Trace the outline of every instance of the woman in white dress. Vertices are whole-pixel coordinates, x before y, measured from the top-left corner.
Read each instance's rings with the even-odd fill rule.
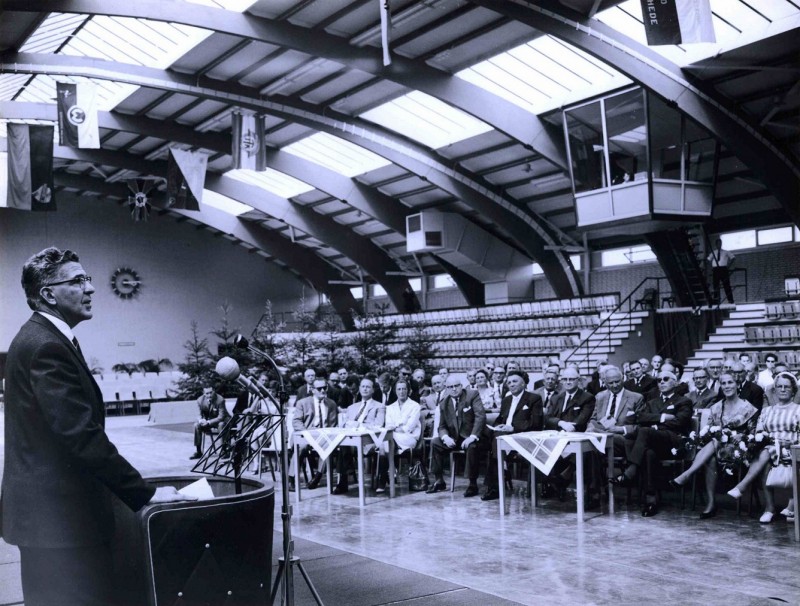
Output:
[[[395,451],[399,454],[415,447],[421,435],[420,404],[408,398],[409,386],[405,380],[398,380],[395,385],[397,400],[387,407],[384,427],[393,430],[393,438],[397,447]],[[385,442],[381,445],[378,466],[378,477],[376,487],[376,493],[384,493],[388,477],[388,446]]]

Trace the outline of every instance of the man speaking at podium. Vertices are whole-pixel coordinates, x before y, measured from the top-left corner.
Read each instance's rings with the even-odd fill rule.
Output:
[[[28,305],[34,312],[15,337],[9,349],[6,368],[5,417],[5,463],[0,504],[3,539],[20,548],[22,587],[26,606],[65,604],[107,606],[114,603],[111,587],[113,577],[111,544],[114,526],[112,492],[135,512],[148,503],[186,500],[172,487],[153,488],[118,452],[105,433],[105,413],[102,395],[88,368],[72,329],[80,322],[92,318],[92,284],[74,252],[50,247],[29,258],[23,267],[22,282]]]

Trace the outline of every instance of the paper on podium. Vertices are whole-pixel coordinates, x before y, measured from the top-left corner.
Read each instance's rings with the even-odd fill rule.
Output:
[[[202,478],[199,480],[186,486],[178,491],[181,494],[187,496],[195,496],[199,500],[206,500],[213,499],[215,496],[206,478]]]

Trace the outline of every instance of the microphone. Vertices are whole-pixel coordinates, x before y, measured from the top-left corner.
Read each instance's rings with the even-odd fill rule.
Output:
[[[270,395],[263,386],[242,375],[236,360],[226,356],[222,358],[217,362],[215,370],[220,377],[226,380],[234,380],[249,391],[261,398],[270,398]]]

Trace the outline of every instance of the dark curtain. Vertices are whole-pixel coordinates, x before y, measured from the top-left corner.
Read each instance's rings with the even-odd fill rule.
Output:
[[[704,341],[708,339],[709,334],[717,328],[728,315],[728,311],[708,310],[696,314],[691,312],[655,313],[655,333],[656,349],[660,356],[672,358],[684,364],[699,349]]]

